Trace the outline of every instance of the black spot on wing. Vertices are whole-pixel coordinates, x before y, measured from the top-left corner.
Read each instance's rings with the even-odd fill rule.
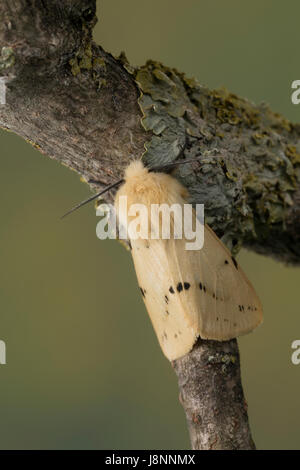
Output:
[[[184,282],[184,289],[187,290],[190,288],[190,283],[186,282]]]
[[[225,260],[225,264],[228,265],[229,263],[229,261],[227,260]]]
[[[146,291],[146,290],[141,287],[140,286],[140,290],[143,297],[145,297]]]
[[[249,304],[248,309],[248,310],[253,311],[251,312],[256,311],[258,310],[256,306],[250,306]]]
[[[206,287],[203,283],[202,285],[202,282],[199,282],[199,286],[200,290],[204,290],[202,291],[206,292]]]
[[[177,287],[176,287],[178,292],[181,292],[183,290],[183,286],[181,282],[180,281],[177,285]]]
[[[170,293],[174,294],[175,292],[172,286],[170,286],[169,291]]]
[[[165,296],[165,300],[166,304],[168,304],[169,300],[166,294]]]
[[[238,270],[238,265],[236,259],[232,256],[231,258],[234,265],[237,270]]]
[[[163,331],[163,333],[161,337],[162,341],[163,342],[168,339],[167,335],[165,331]]]

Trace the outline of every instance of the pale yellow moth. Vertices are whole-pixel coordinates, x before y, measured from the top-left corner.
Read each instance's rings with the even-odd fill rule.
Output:
[[[229,251],[211,229],[205,224],[204,231],[204,247],[197,251],[186,250],[186,238],[176,239],[174,236],[168,239],[160,238],[156,240],[144,238],[130,239],[132,255],[138,280],[145,304],[163,352],[169,360],[174,360],[188,353],[192,348],[198,338],[223,341],[249,333],[262,322],[262,305],[252,285]],[[167,174],[153,171],[145,167],[141,161],[133,161],[127,168],[123,179],[112,184],[97,194],[82,202],[66,213],[63,217],[112,189],[122,184],[116,194],[115,205],[117,215],[121,223],[128,224],[132,218],[129,211],[132,204],[143,204],[151,215],[150,207],[154,204],[183,205],[187,203],[188,191],[174,178]],[[124,195],[127,199],[126,210],[119,202]],[[170,165],[172,166],[190,161],[183,161]],[[196,217],[195,211],[192,217]]]
[[[144,301],[161,347],[168,360],[174,360],[188,353],[199,336],[204,339],[224,341],[250,332],[262,322],[262,305],[252,285],[229,251],[210,228],[205,224],[204,235],[204,247],[197,251],[189,251],[185,249],[186,240],[173,238],[153,240],[141,238],[130,240],[133,259],[138,281]],[[132,217],[119,208],[120,196],[127,196],[127,209],[133,204],[144,204],[150,210],[151,204],[187,204],[188,191],[177,180],[168,174],[150,171],[139,161],[134,161],[126,168],[124,182],[117,192],[115,199],[115,207],[120,220],[129,223]]]

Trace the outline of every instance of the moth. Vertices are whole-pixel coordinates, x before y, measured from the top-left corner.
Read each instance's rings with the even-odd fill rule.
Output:
[[[230,252],[211,229],[205,224],[204,229],[204,245],[199,251],[187,250],[185,237],[177,238],[171,233],[170,239],[146,239],[141,237],[130,240],[132,256],[141,293],[162,350],[165,355],[170,361],[180,358],[190,351],[198,338],[223,341],[252,332],[262,321],[262,305],[252,285]],[[141,161],[133,161],[127,168],[123,179],[109,187],[110,189],[121,184],[115,196],[115,206],[118,218],[124,223],[130,223],[132,217],[128,211],[132,204],[141,204],[151,211],[151,204],[178,204],[182,209],[188,200],[188,191],[182,184],[169,174],[146,168]],[[126,209],[120,209],[120,200],[125,195],[127,199]],[[99,194],[82,203],[88,202],[98,196]],[[193,210],[193,217],[197,216]]]

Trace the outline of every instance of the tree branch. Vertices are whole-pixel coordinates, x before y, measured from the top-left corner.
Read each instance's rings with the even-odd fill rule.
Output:
[[[202,340],[198,340],[197,344],[189,354],[172,363],[178,378],[180,394],[179,396],[186,413],[192,448],[198,450],[254,450],[255,446],[251,436],[247,413],[247,405],[244,397],[241,383],[238,345],[236,340],[223,342]]]
[[[199,162],[180,166],[174,173],[189,189],[192,203],[205,203],[206,220],[235,254],[242,246],[289,263],[300,264],[300,125],[290,123],[263,104],[258,106],[225,90],[209,90],[175,70],[152,61],[134,70],[123,56],[117,60],[92,41],[92,29],[96,22],[95,0],[51,0],[2,0],[0,7],[0,71],[2,90],[5,86],[6,104],[0,106],[0,125],[24,138],[45,154],[76,170],[96,190],[118,179],[131,159],[141,157],[146,148],[145,161],[156,164],[174,161],[182,151],[187,158],[199,158]],[[193,448],[253,448],[240,380],[238,350],[235,340],[221,343],[199,340],[192,352],[173,364],[178,377],[182,401],[187,415]]]

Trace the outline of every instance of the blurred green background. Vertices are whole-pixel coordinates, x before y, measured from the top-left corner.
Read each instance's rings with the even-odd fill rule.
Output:
[[[176,376],[160,351],[138,289],[130,256],[116,241],[99,241],[95,234],[97,220],[92,204],[62,222],[58,217],[68,208],[90,194],[88,187],[80,182],[76,174],[41,155],[33,148],[11,133],[1,132],[0,194],[1,208],[0,247],[0,338],[7,343],[7,365],[0,366],[0,449],[7,449],[104,449],[179,449],[190,447],[184,413],[179,403]],[[300,121],[300,106],[291,105],[291,82],[299,77],[299,25],[300,5],[298,1],[281,2],[254,0],[250,2],[202,0],[198,1],[162,0],[143,1],[103,0],[98,2],[98,22],[95,32],[96,41],[116,55],[123,49],[133,64],[143,64],[148,58],[156,59],[198,78],[200,82],[212,88],[222,86],[255,102],[266,101],[277,111],[294,121]],[[254,439],[259,448],[300,449],[299,410],[300,367],[291,363],[291,342],[300,338],[299,291],[299,271],[245,251],[238,258],[261,297],[265,312],[264,324],[254,333],[239,340],[241,354],[243,381]]]

